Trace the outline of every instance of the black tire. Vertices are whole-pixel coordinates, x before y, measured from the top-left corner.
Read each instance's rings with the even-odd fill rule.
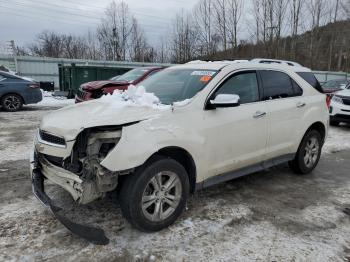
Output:
[[[330,120],[330,125],[333,126],[339,126],[340,122],[334,120]]]
[[[21,109],[23,105],[23,101],[22,97],[16,94],[7,94],[1,98],[1,105],[3,109],[4,110],[8,112],[13,112],[17,111]]]
[[[290,168],[297,174],[307,174],[311,172],[317,165],[319,161],[321,155],[322,145],[322,136],[318,131],[314,130],[309,130],[305,135],[300,144],[294,160],[290,161],[289,164]],[[317,141],[318,146],[317,150],[313,150],[309,149],[311,140],[313,141]],[[316,153],[310,153],[314,151]],[[304,159],[310,160],[308,161]]]
[[[189,182],[188,175],[184,167],[175,160],[167,158],[161,158],[151,162],[147,163],[132,174],[126,177],[122,184],[119,196],[120,204],[123,216],[136,228],[142,231],[149,232],[159,231],[174,223],[184,210],[189,192]],[[173,201],[176,202],[176,208],[166,209],[167,206],[172,207],[167,204],[165,199],[168,193],[162,191],[162,196],[156,192],[156,188],[152,194],[151,198],[155,197],[162,198],[148,207],[156,213],[156,206],[159,202],[162,206],[162,210],[169,211],[169,216],[163,219],[157,216],[160,221],[153,221],[147,217],[149,213],[143,209],[143,198],[152,185],[151,180],[160,174],[167,172],[166,175],[160,175],[161,179],[166,178],[167,174],[171,174],[172,177],[177,177],[176,189],[172,192],[180,192],[178,189],[181,184],[181,193],[178,193],[178,197]],[[169,180],[164,180],[164,183],[171,180],[169,176]],[[151,201],[144,204],[151,203]]]

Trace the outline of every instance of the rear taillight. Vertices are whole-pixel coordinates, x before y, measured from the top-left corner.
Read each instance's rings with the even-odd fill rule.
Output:
[[[326,95],[326,104],[328,109],[330,109],[331,100],[331,96],[330,95]]]
[[[31,88],[35,89],[40,88],[40,84],[36,83],[32,83],[28,84],[28,87]]]

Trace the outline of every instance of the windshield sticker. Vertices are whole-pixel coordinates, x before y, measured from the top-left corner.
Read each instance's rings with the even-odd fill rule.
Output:
[[[194,71],[190,74],[193,76],[212,76],[216,73],[213,71]]]
[[[202,82],[205,82],[206,83],[210,81],[212,77],[207,75],[203,76],[200,78],[201,83]]]

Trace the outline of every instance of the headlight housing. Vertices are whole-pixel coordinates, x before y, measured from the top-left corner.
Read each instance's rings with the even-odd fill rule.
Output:
[[[343,101],[341,97],[335,95],[334,97],[333,95],[332,101],[338,103],[343,104]]]

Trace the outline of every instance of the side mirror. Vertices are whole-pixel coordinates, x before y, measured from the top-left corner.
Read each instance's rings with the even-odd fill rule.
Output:
[[[211,108],[219,108],[232,107],[236,107],[240,105],[240,99],[239,95],[231,94],[218,94],[213,101],[211,99],[209,103]]]

